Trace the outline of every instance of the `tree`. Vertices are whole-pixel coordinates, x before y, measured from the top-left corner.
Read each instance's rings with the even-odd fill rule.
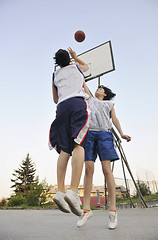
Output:
[[[150,195],[151,193],[150,189],[149,188],[145,182],[138,180],[137,183],[138,187],[141,192],[143,196]],[[137,194],[138,196],[138,193]]]
[[[49,188],[45,180],[43,182],[39,183],[39,179],[37,176],[36,181],[33,185],[32,183],[31,189],[28,194],[27,199],[27,204],[30,206],[36,206],[40,205],[46,201],[46,196],[49,190]]]
[[[12,175],[16,178],[10,180],[15,184],[11,186],[11,188],[15,188],[14,191],[16,195],[19,194],[20,194],[25,197],[26,196],[28,195],[28,191],[30,190],[32,185],[35,184],[36,180],[35,179],[35,173],[36,171],[35,166],[28,154],[27,155],[25,159],[24,159],[20,165],[20,168],[16,169],[18,170],[13,170],[15,171]]]
[[[15,195],[12,195],[10,199],[9,198],[8,206],[18,206],[25,205],[32,206],[36,206],[40,205],[46,201],[46,196],[49,189],[48,184],[47,186],[46,180],[43,180],[43,182],[39,183],[39,177],[35,177],[35,171],[36,173],[35,165],[32,161],[28,153],[25,159],[24,159],[17,170],[14,170],[13,176],[15,178],[10,180],[15,184],[10,187],[14,189]]]
[[[12,195],[10,199],[9,198],[8,206],[12,207],[17,206],[38,206],[44,203],[45,203],[47,194],[50,188],[48,186],[45,180],[40,183],[39,184],[39,179],[40,178],[36,177],[36,182],[31,185],[31,189],[27,192],[27,196],[24,197],[21,193],[15,194],[17,195]]]

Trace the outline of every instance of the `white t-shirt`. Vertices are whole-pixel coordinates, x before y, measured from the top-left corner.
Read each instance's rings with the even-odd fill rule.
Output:
[[[63,101],[70,98],[75,97],[79,97],[88,98],[88,96],[84,91],[83,85],[84,81],[84,75],[76,65],[72,64],[61,68],[54,72],[54,76],[53,78],[54,84],[57,88],[58,94],[58,104]]]
[[[89,102],[89,107],[91,112],[89,122],[89,129],[92,130],[107,130],[112,128],[112,122],[110,118],[110,113],[114,104],[109,100],[100,100],[95,97],[96,98],[91,98]]]

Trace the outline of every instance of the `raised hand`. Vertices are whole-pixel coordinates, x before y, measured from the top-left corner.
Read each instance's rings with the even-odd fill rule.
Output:
[[[122,135],[121,137],[126,140],[127,140],[127,142],[131,141],[131,137],[127,135]]]
[[[68,50],[72,58],[74,59],[78,56],[76,56],[76,52],[69,47]]]

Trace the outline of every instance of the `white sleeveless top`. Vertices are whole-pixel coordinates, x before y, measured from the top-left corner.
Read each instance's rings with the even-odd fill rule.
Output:
[[[70,98],[75,97],[81,97],[86,98],[90,97],[84,92],[83,84],[84,80],[84,76],[80,69],[79,69],[77,65],[72,64],[61,68],[54,72],[53,76],[53,80],[54,84],[57,89],[58,95],[58,104],[63,101]]]
[[[114,104],[109,100],[100,100],[95,97],[96,98],[91,98],[89,102],[89,107],[91,112],[90,116],[89,125],[89,130],[95,130],[93,131],[102,130],[108,130],[112,128],[112,122],[110,118],[110,113]]]

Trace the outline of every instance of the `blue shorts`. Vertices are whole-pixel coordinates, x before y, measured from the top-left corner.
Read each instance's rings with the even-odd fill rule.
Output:
[[[71,155],[74,147],[74,143],[76,143],[84,147],[85,143],[85,138],[87,134],[89,125],[88,116],[88,111],[86,101],[81,97],[76,97],[65,100],[57,105],[56,118],[53,122],[50,128],[49,139],[49,145],[50,149],[51,149],[55,148],[59,154],[61,150]]]
[[[113,138],[112,132],[102,131],[88,131],[87,138],[86,136],[85,154],[85,161],[95,161],[97,157],[98,154],[100,159],[102,161],[108,160],[113,161],[120,159],[119,158],[114,147]]]

